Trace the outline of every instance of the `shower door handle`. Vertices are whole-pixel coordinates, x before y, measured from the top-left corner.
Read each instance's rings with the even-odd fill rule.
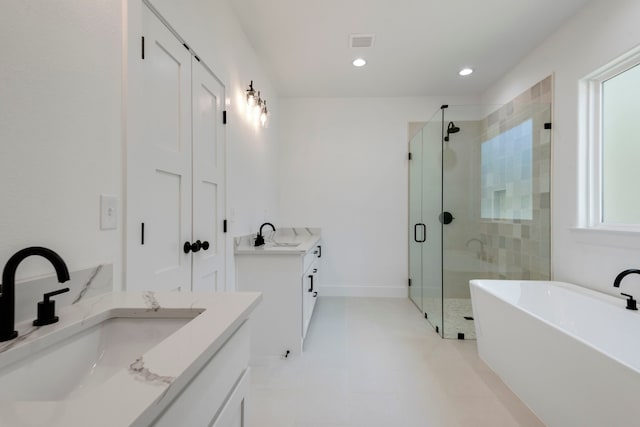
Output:
[[[422,243],[426,242],[426,224],[422,223],[416,223],[414,226],[414,241],[418,243]],[[422,239],[418,241],[418,229],[419,225],[423,227]]]

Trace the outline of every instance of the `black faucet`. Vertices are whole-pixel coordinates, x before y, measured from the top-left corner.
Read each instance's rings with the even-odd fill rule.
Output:
[[[623,278],[630,274],[640,274],[640,269],[629,269],[623,271],[616,276],[613,286],[619,288]],[[630,310],[637,310],[637,302],[634,297],[628,294],[622,293],[620,294],[627,297],[627,304],[626,308]]]
[[[255,240],[255,247],[261,246],[265,244],[264,238],[262,232],[263,227],[267,225],[271,227],[275,233],[276,230],[274,225],[270,223],[265,223],[261,225],[258,233]]]
[[[64,261],[58,254],[51,250],[43,247],[28,247],[17,252],[9,259],[4,268],[2,279],[2,294],[0,298],[0,342],[7,341],[16,338],[19,334],[14,330],[15,324],[15,277],[17,268],[23,259],[33,255],[38,255],[43,257],[50,261],[54,267],[59,281],[61,283],[68,281],[70,277],[68,269]]]

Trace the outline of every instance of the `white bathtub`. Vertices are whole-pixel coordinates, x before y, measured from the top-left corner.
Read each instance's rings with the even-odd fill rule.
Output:
[[[619,427],[640,426],[640,412],[636,409],[640,404],[640,312],[625,310],[625,300],[566,283],[532,281],[472,280],[470,284],[479,355],[548,427]]]

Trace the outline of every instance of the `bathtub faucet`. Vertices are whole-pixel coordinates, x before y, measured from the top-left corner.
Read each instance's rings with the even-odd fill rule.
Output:
[[[619,288],[623,278],[630,274],[640,274],[640,269],[628,269],[618,274],[614,281],[613,287]],[[628,298],[626,308],[630,310],[637,310],[637,302],[633,296],[625,293],[620,294]]]

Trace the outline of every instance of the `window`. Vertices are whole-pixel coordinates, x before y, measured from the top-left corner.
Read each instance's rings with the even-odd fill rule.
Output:
[[[532,164],[533,120],[529,119],[510,129],[482,143],[481,150],[481,215],[483,219],[518,220],[532,220]]]
[[[593,227],[640,229],[640,198],[636,189],[640,181],[640,111],[640,56],[637,52],[610,65],[588,79],[590,160],[589,177],[589,225]]]

